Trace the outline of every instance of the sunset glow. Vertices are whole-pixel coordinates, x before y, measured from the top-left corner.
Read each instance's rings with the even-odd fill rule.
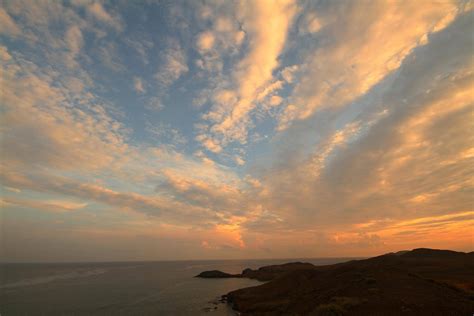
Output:
[[[329,257],[366,256],[421,247],[474,251],[474,14],[472,1],[297,1],[289,0],[221,1],[96,1],[92,0],[46,1],[15,0],[2,2],[0,9],[0,189],[0,257],[4,261],[89,261]]]

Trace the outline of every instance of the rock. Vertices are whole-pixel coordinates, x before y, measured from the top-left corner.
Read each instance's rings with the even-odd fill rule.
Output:
[[[218,309],[217,308],[217,307],[204,307],[202,310],[205,312],[210,313],[208,312],[212,312]]]
[[[238,274],[231,274],[227,273],[217,270],[212,270],[210,271],[206,271],[202,272],[198,275],[195,277],[204,278],[237,278],[242,276]]]
[[[242,275],[245,276],[247,274],[252,272],[253,270],[249,268],[247,268],[242,271]]]

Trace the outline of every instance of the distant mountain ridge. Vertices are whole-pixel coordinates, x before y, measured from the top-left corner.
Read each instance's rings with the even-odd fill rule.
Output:
[[[315,266],[309,263],[291,263],[280,265],[263,267],[256,270],[247,269],[237,276],[271,281],[258,286],[233,291],[224,296],[233,307],[243,315],[470,315],[474,314],[474,252],[467,253],[445,250],[420,248],[413,250],[387,254],[363,260],[353,260],[348,262],[323,266]]]

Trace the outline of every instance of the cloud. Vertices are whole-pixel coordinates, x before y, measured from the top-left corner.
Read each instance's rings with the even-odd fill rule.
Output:
[[[181,170],[176,168],[168,168],[162,171],[164,177],[163,181],[157,188],[157,192],[167,192],[179,200],[194,205],[206,208],[211,210],[220,216],[222,220],[231,223],[250,213],[257,207],[258,202],[252,197],[254,188],[242,181],[232,177],[232,173],[227,172],[214,164],[212,165],[200,165],[200,168],[217,174],[213,177],[209,177],[205,172],[195,173],[190,173],[185,170]],[[235,225],[234,229],[237,230],[239,227]]]
[[[43,27],[48,25],[52,19],[61,20],[61,15],[65,13],[70,16],[64,9],[63,5],[59,2],[36,2],[32,3],[28,1],[22,0],[17,1],[5,3],[4,9],[8,12],[10,16],[21,17],[22,22],[23,26],[29,27],[33,27],[42,28],[38,31],[43,31]]]
[[[222,150],[222,146],[220,146],[218,142],[212,139],[207,137],[204,135],[198,135],[196,138],[196,140],[201,142],[204,147],[208,150],[214,153],[220,153]]]
[[[234,86],[232,90],[232,99],[237,100],[233,103],[216,103],[210,112],[204,116],[212,124],[208,135],[202,137],[203,142],[207,148],[219,147],[233,141],[245,143],[247,139],[247,135],[250,124],[248,115],[256,107],[255,100],[257,96],[273,79],[272,73],[278,66],[278,58],[284,47],[288,30],[297,11],[297,5],[291,1],[265,2],[259,1],[240,5],[237,18],[242,21],[242,29],[246,33],[248,44],[248,53],[236,66],[233,71]],[[217,91],[218,96],[222,91]]]
[[[364,2],[332,4],[337,8],[330,6],[325,10],[320,11],[320,15],[325,16],[325,27],[323,36],[329,36],[333,39],[323,46],[319,46],[309,53],[305,64],[305,73],[295,87],[289,103],[296,105],[288,108],[281,115],[279,129],[284,129],[294,120],[306,119],[318,110],[324,107],[334,107],[346,105],[365,93],[389,74],[396,70],[415,47],[424,44],[423,39],[428,35],[441,29],[454,19],[458,11],[457,3],[448,1],[438,4],[402,3],[398,2],[380,3],[368,5]],[[365,19],[359,19],[363,14]]]
[[[163,196],[150,196],[129,192],[119,192],[100,185],[89,183],[84,183],[70,178],[60,177],[37,173],[29,176],[11,172],[2,172],[2,183],[11,186],[21,187],[21,188],[38,192],[63,195],[82,200],[96,202],[111,206],[119,210],[142,213],[156,217],[160,217],[165,218],[168,223],[179,223],[185,221],[196,224],[220,222],[213,212],[199,206],[195,206],[177,201]],[[60,207],[59,203],[49,202],[36,202],[44,208],[53,207]],[[33,204],[23,201],[23,206],[33,206]],[[66,204],[62,203],[63,209]],[[21,203],[17,201],[16,204]]]
[[[183,146],[187,143],[187,139],[183,135],[178,129],[172,127],[171,125],[162,123],[154,124],[147,122],[146,127],[147,132],[151,134],[157,143],[170,145],[176,148],[177,147]]]
[[[236,156],[235,159],[236,164],[240,166],[244,165],[245,164],[245,160],[241,157],[240,156]]]
[[[196,42],[197,47],[199,50],[204,52],[210,50],[214,46],[215,38],[211,31],[210,33],[208,30],[208,32],[204,32],[199,35]]]
[[[156,97],[152,97],[150,98],[149,98],[145,105],[145,107],[151,110],[155,111],[159,111],[163,109],[164,109],[165,105],[162,102],[160,98]]]
[[[474,83],[472,53],[472,5],[446,2],[435,5],[408,3],[254,1],[246,2],[193,3],[186,6],[169,6],[170,19],[153,19],[148,7],[133,6],[145,14],[131,24],[128,15],[119,15],[128,5],[110,6],[106,3],[83,0],[74,0],[67,6],[60,2],[31,2],[19,0],[7,2],[0,13],[5,46],[0,46],[2,97],[0,122],[2,205],[5,246],[0,251],[11,258],[47,258],[36,249],[48,249],[57,258],[78,258],[77,251],[68,253],[72,242],[83,251],[81,260],[106,256],[99,248],[108,250],[110,258],[200,258],[287,257],[371,255],[406,248],[426,246],[468,250],[471,238],[474,159],[472,127]],[[144,32],[155,23],[167,34]],[[155,78],[155,87],[144,79]]]
[[[71,107],[73,96],[67,88],[61,88],[53,84],[55,80],[52,74],[39,68],[35,65],[20,58],[14,57],[7,62],[2,64],[3,99],[2,106],[3,111],[1,136],[4,152],[2,159],[3,165],[11,168],[24,166],[30,168],[41,167],[73,170],[78,167],[86,169],[97,169],[111,164],[128,148],[124,141],[124,130],[120,123],[110,117],[104,107],[89,95],[83,95],[78,103]]]
[[[135,35],[133,39],[128,37],[124,38],[124,42],[130,47],[134,49],[139,56],[141,61],[146,65],[150,63],[149,56],[149,50],[153,48],[154,44],[151,40],[147,39],[141,39],[140,37],[136,38],[135,39]]]
[[[6,47],[2,46],[0,46],[0,57],[3,62],[7,62],[7,61],[11,60],[12,57],[8,51],[8,49]]]
[[[93,16],[95,18],[101,22],[113,28],[118,31],[121,31],[123,28],[123,23],[122,23],[120,18],[116,16],[114,16],[110,14],[106,11],[101,3],[97,1],[94,1],[87,5],[87,12]]]
[[[20,28],[10,16],[3,8],[0,8],[0,29],[3,34],[10,36],[18,36],[21,32]]]
[[[214,164],[189,160],[169,148],[150,152],[146,147],[130,146],[127,142],[127,132],[119,122],[112,118],[107,105],[99,103],[95,96],[80,89],[73,93],[67,88],[53,84],[54,78],[52,74],[36,65],[2,49],[3,66],[2,73],[5,84],[2,107],[2,149],[6,150],[2,158],[2,184],[6,186],[50,196],[59,196],[59,199],[41,199],[33,201],[8,198],[6,203],[27,208],[50,210],[73,210],[77,205],[65,203],[61,198],[65,196],[87,202],[91,201],[119,209],[162,217],[165,222],[176,222],[185,221],[199,225],[208,225],[225,220],[215,214],[221,211],[189,201],[179,201],[173,196],[154,196],[114,190],[106,185],[77,180],[74,175],[79,173],[85,176],[93,174],[100,179],[106,174],[109,180],[122,181],[137,178],[146,179],[150,175],[154,182],[152,189],[161,180],[156,169],[167,167],[185,171],[195,176],[204,175],[206,179],[210,179],[218,172],[222,180],[228,178],[224,172],[219,172]],[[175,147],[184,145],[186,140],[179,131],[168,126],[149,126],[150,131]],[[80,48],[76,41],[71,41],[73,49]],[[148,163],[145,157],[152,157]],[[204,192],[212,196],[213,192]]]
[[[322,27],[322,24],[320,20],[315,13],[311,11],[306,14],[305,14],[303,19],[299,26],[299,33],[303,35],[307,34],[308,33],[310,34],[318,32]]]
[[[46,211],[51,212],[65,212],[78,210],[83,208],[87,206],[87,203],[80,203],[71,201],[57,200],[42,201],[34,200],[15,199],[9,198],[4,198],[1,203],[3,203],[5,207],[13,206],[22,207],[33,209],[37,209]]]
[[[283,100],[280,96],[277,96],[275,95],[271,97],[270,100],[269,104],[272,106],[277,106],[281,104]]]
[[[427,247],[434,247],[434,245],[442,243],[442,248],[452,248],[461,241],[466,239],[470,234],[470,227],[474,222],[474,212],[458,212],[444,215],[416,218],[408,220],[397,221],[393,220],[387,220],[379,222],[373,221],[356,225],[356,229],[365,232],[365,234],[375,234],[387,242],[390,247],[395,250],[400,249],[409,249],[421,244]]]
[[[114,42],[106,41],[98,48],[98,55],[102,64],[112,71],[117,72],[125,72],[126,68],[123,62],[120,57],[120,53],[117,46]]]
[[[282,161],[264,175],[262,181],[266,194],[261,200],[264,207],[283,220],[286,228],[317,229],[335,227],[366,218],[374,220],[387,218],[402,220],[424,216],[441,216],[469,209],[470,197],[474,189],[470,178],[472,174],[472,146],[474,139],[464,132],[472,128],[472,90],[473,80],[471,68],[470,47],[472,41],[464,31],[472,20],[472,12],[460,16],[447,28],[430,36],[428,43],[412,51],[401,64],[398,71],[370,90],[351,107],[333,112],[321,112],[313,118],[315,123],[325,122],[334,112],[338,119],[337,128],[324,126],[314,132],[319,137],[311,151],[307,148],[299,155],[287,147],[288,153],[281,155]],[[293,141],[300,138],[300,132],[306,133],[308,125],[303,125],[303,129],[289,129],[288,138]]]
[[[284,68],[281,73],[283,78],[286,82],[291,83],[293,82],[295,76],[295,72],[297,72],[299,68],[299,66],[297,65],[292,65],[294,66],[289,66]]]
[[[4,7],[5,13],[21,26],[21,33],[16,37],[30,47],[35,46],[35,50],[26,49],[20,49],[27,59],[49,64],[58,71],[63,66],[69,67],[69,72],[76,71],[74,77],[88,77],[84,65],[78,65],[81,60],[87,62],[91,60],[84,49],[89,47],[85,42],[94,38],[100,40],[100,44],[96,46],[103,63],[112,68],[120,65],[112,58],[110,42],[101,40],[108,34],[103,27],[103,23],[96,24],[98,20],[89,13],[85,15],[81,12],[83,7],[103,8],[100,3],[89,1],[73,1],[70,6],[60,2],[39,1],[32,3],[28,1],[20,0],[6,3]],[[67,71],[60,71],[61,75],[65,75]],[[114,18],[115,20],[119,20],[118,16]],[[8,21],[7,16],[4,21]],[[107,14],[103,9],[103,13]]]
[[[198,20],[202,21],[202,24],[206,30],[199,35],[198,40],[201,39],[208,41],[212,41],[214,45],[218,51],[219,57],[223,58],[226,53],[235,54],[245,37],[245,33],[241,28],[239,18],[238,5],[235,3],[227,2],[215,2],[213,3],[206,3],[198,5],[197,16]]]
[[[145,93],[146,91],[145,84],[141,77],[134,77],[133,80],[133,86],[134,90],[138,93]]]
[[[66,33],[65,38],[68,46],[69,52],[66,58],[66,65],[71,68],[77,67],[76,57],[80,52],[83,45],[83,38],[81,30],[78,26],[74,25],[69,28]]]
[[[159,69],[154,76],[158,83],[160,88],[166,89],[184,74],[188,72],[188,68],[187,64],[185,51],[181,47],[177,41],[171,41],[170,46],[164,50],[160,57],[162,61],[162,63]]]

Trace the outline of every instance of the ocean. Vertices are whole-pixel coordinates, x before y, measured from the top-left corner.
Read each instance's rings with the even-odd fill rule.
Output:
[[[298,261],[310,262],[316,265],[331,264],[350,260],[346,258],[324,258],[318,259],[239,260],[181,261],[88,263],[0,263],[0,316],[19,315],[199,315],[216,316],[237,314],[228,306],[217,302],[220,296],[236,289],[262,284],[258,281],[247,279],[208,279],[194,278],[199,272],[215,269],[231,273],[239,273],[245,268],[256,268],[267,265]]]

